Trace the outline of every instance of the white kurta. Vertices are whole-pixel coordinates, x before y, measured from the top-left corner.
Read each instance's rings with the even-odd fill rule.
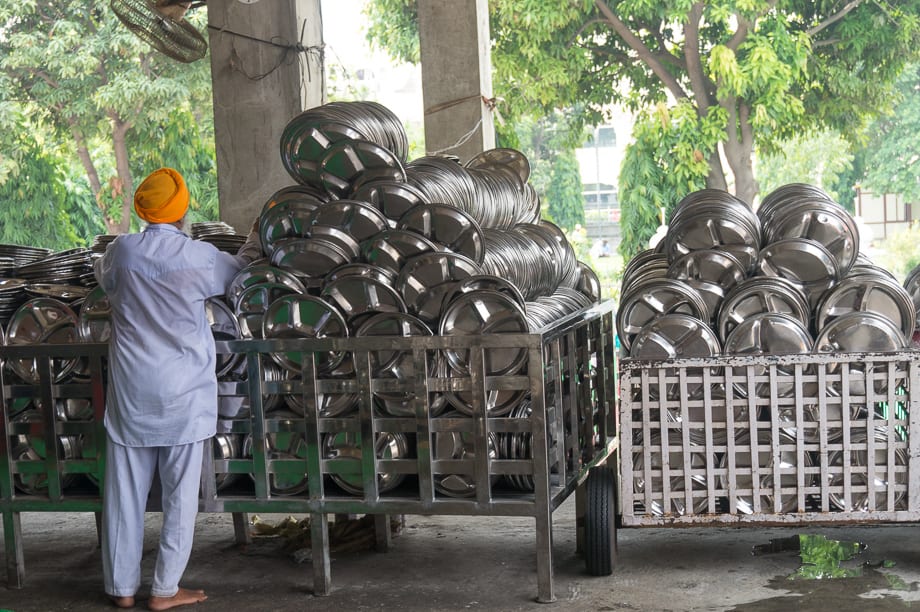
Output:
[[[205,299],[223,293],[228,283],[250,258],[225,254],[209,243],[194,241],[171,225],[153,224],[140,233],[117,237],[95,265],[96,277],[110,301],[112,330],[109,354],[109,376],[105,416],[107,457],[103,502],[103,565],[106,593],[116,596],[134,596],[139,586],[144,530],[144,512],[155,473],[159,473],[162,486],[163,523],[151,593],[163,597],[174,595],[189,558],[197,512],[203,441],[215,434],[217,416],[216,348],[205,310]]]
[[[215,434],[217,415],[217,382],[215,374],[216,349],[204,306],[207,297],[223,294],[227,285],[245,263],[243,259],[220,251],[209,243],[193,240],[171,225],[154,224],[139,233],[119,236],[107,247],[105,255],[95,263],[96,277],[107,296],[112,309],[109,360],[109,384],[106,403],[105,423],[107,432],[116,443],[128,446],[162,446],[184,444],[209,438]]]

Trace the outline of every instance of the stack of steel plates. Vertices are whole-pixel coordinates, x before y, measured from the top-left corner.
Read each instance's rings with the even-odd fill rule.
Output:
[[[0,257],[9,258],[13,260],[14,267],[25,265],[41,259],[51,254],[52,250],[44,248],[5,244],[0,244]]]
[[[90,250],[95,254],[99,255],[104,254],[107,247],[118,235],[106,234],[101,235],[96,235],[93,240],[90,246]]]
[[[221,222],[200,222],[191,224],[191,235],[193,239],[211,243],[220,250],[230,253],[235,254],[246,241],[246,235],[237,234],[234,228],[228,224]]]
[[[640,253],[625,266],[617,324],[621,346],[633,358],[707,357],[718,354],[799,354],[813,352],[884,352],[905,348],[915,332],[920,294],[920,271],[909,277],[903,288],[886,270],[873,265],[858,253],[859,238],[855,221],[839,204],[817,187],[798,183],[781,186],[766,196],[755,214],[749,206],[728,193],[708,188],[688,195],[675,208],[665,238],[653,249]],[[851,394],[865,393],[865,384],[857,383],[850,387]],[[792,390],[772,391],[782,397]],[[771,391],[757,387],[758,395]]]
[[[96,284],[93,272],[92,261],[92,251],[86,248],[75,248],[49,254],[42,258],[18,267],[16,271],[16,277],[35,282],[92,286]]]
[[[28,299],[28,294],[26,293],[27,281],[15,278],[0,278],[0,331],[6,328],[12,316],[22,303]]]
[[[13,276],[15,271],[16,263],[14,258],[9,256],[0,256],[0,278],[9,278]]]

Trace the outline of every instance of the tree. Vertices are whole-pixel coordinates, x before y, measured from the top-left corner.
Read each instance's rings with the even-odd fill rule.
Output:
[[[920,63],[904,71],[898,82],[897,104],[892,112],[879,118],[868,131],[870,138],[861,154],[864,159],[865,174],[861,179],[862,186],[875,193],[899,193],[909,202],[920,202],[920,144],[917,140],[917,135],[920,131]]]
[[[761,189],[764,196],[776,188],[789,183],[808,183],[819,187],[836,201],[852,210],[854,195],[854,184],[851,172],[853,166],[854,156],[852,145],[835,131],[827,130],[821,132],[796,136],[784,143],[778,152],[758,156],[756,163],[756,170]]]
[[[543,216],[565,229],[571,230],[585,222],[581,179],[577,160],[572,150],[572,143],[582,141],[583,135],[574,133],[572,122],[572,113],[555,112],[539,118],[532,116],[519,117],[515,123],[498,126],[498,145],[516,148],[525,154],[530,165],[530,182],[541,199]]]
[[[726,189],[732,176],[737,197],[751,202],[759,191],[753,173],[754,150],[770,152],[786,139],[812,128],[834,128],[853,138],[871,117],[889,105],[892,83],[906,63],[917,57],[920,46],[920,0],[889,1],[717,0],[694,2],[687,0],[574,0],[562,3],[521,0],[495,0],[489,4],[496,95],[503,99],[501,110],[505,118],[583,103],[582,121],[596,124],[608,104],[624,104],[637,111],[670,100],[691,104],[701,122],[720,117],[723,132],[717,147],[699,149],[708,163],[707,186]],[[416,60],[414,0],[373,0],[368,7],[373,24],[368,34],[401,59]]]
[[[560,151],[556,157],[557,161],[552,167],[550,179],[543,202],[547,217],[560,227],[571,230],[585,223],[584,204],[578,162],[574,154],[571,150]]]
[[[80,198],[69,198],[69,194],[74,193],[65,182],[67,162],[52,149],[45,148],[35,137],[37,131],[25,130],[9,133],[6,128],[11,125],[20,126],[28,124],[27,119],[12,112],[0,114],[0,126],[7,135],[3,153],[0,157],[0,200],[3,204],[0,220],[0,243],[42,247],[61,250],[80,245],[81,241],[65,207],[57,204],[69,201],[72,205]],[[42,241],[33,240],[37,236],[42,236]]]
[[[668,219],[673,208],[684,195],[705,187],[708,168],[706,157],[698,147],[706,148],[718,139],[722,131],[711,122],[699,122],[694,108],[688,102],[681,102],[672,111],[663,102],[651,111],[638,117],[633,130],[634,142],[628,146],[621,168],[619,179],[622,236],[619,251],[627,260],[648,246],[649,240],[663,219]]]
[[[183,65],[154,51],[123,26],[106,4],[88,0],[0,0],[0,71],[0,98],[18,104],[43,130],[43,150],[59,148],[63,155],[79,159],[83,175],[110,234],[129,231],[135,176],[141,176],[161,165],[176,165],[187,176],[193,195],[193,209],[212,219],[216,203],[216,176],[213,154],[213,129],[209,64],[206,60]],[[200,24],[204,17],[196,11],[189,15]],[[0,144],[7,144],[10,134],[0,134]]]

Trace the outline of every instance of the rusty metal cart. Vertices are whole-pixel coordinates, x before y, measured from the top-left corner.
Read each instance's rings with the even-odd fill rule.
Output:
[[[918,388],[918,352],[907,351],[888,353],[818,353],[809,355],[725,357],[658,361],[622,360],[619,365],[620,418],[621,512],[623,526],[690,526],[695,525],[901,522],[916,521],[920,515],[920,485],[915,475],[920,467]]]
[[[250,455],[242,458],[205,454],[200,511],[233,513],[238,538],[244,537],[246,512],[308,513],[311,517],[314,593],[325,596],[331,589],[327,514],[375,514],[378,542],[385,546],[389,536],[388,515],[529,516],[536,522],[538,600],[554,601],[552,557],[552,512],[575,491],[580,537],[591,574],[610,573],[615,550],[613,470],[605,464],[616,450],[615,371],[613,305],[607,302],[571,315],[535,333],[442,337],[381,337],[219,341],[219,353],[241,355],[240,380],[224,380],[219,391],[225,399],[238,398],[248,404],[248,415],[223,422],[228,434],[246,436]],[[105,344],[0,346],[1,360],[27,360],[38,383],[27,384],[0,368],[0,391],[5,409],[0,423],[0,508],[3,518],[8,583],[20,588],[25,578],[19,514],[26,511],[100,512],[99,489],[84,484],[101,480],[104,469]],[[372,365],[380,353],[402,353],[411,360],[411,378],[379,376]],[[514,375],[490,376],[487,364],[494,351],[519,351],[525,365]],[[327,417],[318,409],[329,395],[354,395],[358,410]],[[381,453],[374,443],[387,433],[412,439],[414,452],[396,455]],[[281,379],[267,374],[272,355],[283,354],[300,364],[300,375]],[[405,397],[406,416],[394,416],[375,410],[375,394],[397,394]],[[496,396],[529,397],[530,412],[491,414]],[[355,367],[345,375],[325,372],[316,365],[329,353],[349,355]],[[266,399],[281,395],[297,399],[303,414],[281,416],[266,409]],[[324,451],[328,436],[350,435],[358,454],[350,457]],[[462,354],[469,373],[447,375],[436,363],[445,352]],[[449,395],[468,410],[434,414],[434,399]],[[444,436],[466,440],[465,453],[453,454],[436,447]],[[278,482],[295,475],[306,477],[303,491],[279,493]],[[444,477],[462,481],[468,491],[445,496]],[[63,380],[56,374],[67,361],[77,359],[76,376]],[[296,448],[278,452],[276,437],[297,438]],[[492,446],[514,440],[518,451],[503,455]],[[29,401],[37,407],[27,419],[14,414]],[[80,401],[83,410],[79,419],[70,414],[68,400]],[[217,485],[235,474],[237,484],[224,488]],[[383,486],[396,474],[401,484],[393,488]]]

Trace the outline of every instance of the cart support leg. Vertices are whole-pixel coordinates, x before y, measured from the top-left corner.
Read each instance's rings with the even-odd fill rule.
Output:
[[[96,529],[97,541],[97,547],[102,548],[102,535],[103,531],[102,516],[102,511],[97,511],[99,512],[94,512],[94,516]]]
[[[586,497],[586,487],[584,482],[583,482],[575,488],[575,510],[576,532],[576,555],[584,555],[585,535],[585,526],[586,506],[587,502]]]
[[[24,555],[22,546],[20,512],[3,511],[4,537],[7,564],[8,584],[9,588],[21,589],[24,584]]]
[[[552,533],[552,520],[551,513],[548,508],[544,508],[545,512],[538,512],[536,519],[536,540],[537,558],[538,592],[537,602],[542,603],[551,603],[556,600],[554,592],[552,548],[553,544]]]
[[[238,544],[249,544],[253,541],[249,527],[248,513],[238,512],[233,512],[232,517],[234,530],[235,542]]]
[[[331,592],[330,557],[329,546],[329,533],[326,515],[322,513],[311,513],[311,529],[312,561],[314,580],[313,595],[318,596],[328,596]]]
[[[385,514],[374,514],[375,546],[376,552],[388,552],[390,548],[391,544],[390,516]]]

